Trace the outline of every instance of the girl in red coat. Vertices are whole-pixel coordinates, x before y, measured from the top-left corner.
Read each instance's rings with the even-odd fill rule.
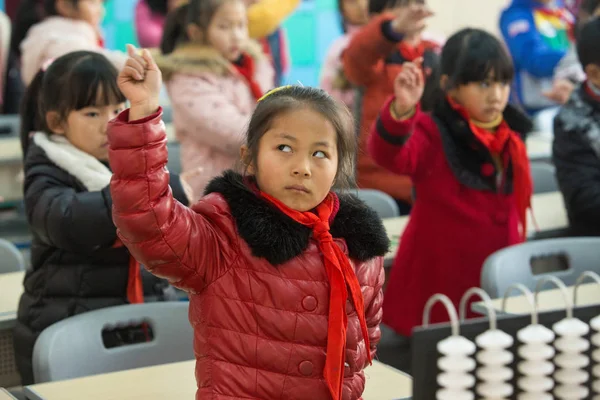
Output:
[[[466,289],[480,284],[480,272],[484,260],[495,251],[523,241],[526,233],[526,212],[530,205],[532,186],[527,155],[521,135],[530,130],[531,126],[527,118],[507,103],[514,72],[511,60],[501,43],[490,34],[477,29],[464,29],[452,36],[443,48],[439,71],[428,71],[440,76],[440,95],[431,114],[422,112],[419,103],[424,86],[420,62],[406,63],[394,83],[395,95],[386,102],[370,137],[369,150],[376,162],[395,173],[410,175],[415,185],[417,199],[408,225],[402,236],[400,245],[385,296],[383,321],[401,335],[410,336],[413,328],[421,324],[423,308],[428,298],[435,293],[445,293],[457,306]],[[434,323],[448,319],[442,309],[435,308],[432,317]]]
[[[190,293],[190,320],[195,330],[194,350],[196,357],[197,399],[276,399],[360,399],[365,383],[363,369],[369,364],[379,340],[383,281],[382,257],[389,245],[383,226],[375,214],[353,196],[332,193],[332,187],[348,187],[352,182],[356,144],[350,112],[321,90],[301,87],[286,87],[273,90],[259,102],[249,124],[246,143],[240,150],[245,172],[243,176],[230,171],[212,181],[206,189],[206,196],[190,209],[174,200],[168,185],[166,138],[158,101],[162,75],[147,50],[140,56],[130,47],[130,57],[119,78],[119,86],[132,105],[113,122],[109,130],[110,161],[114,171],[111,187],[114,205],[113,216],[123,243],[149,270]]]

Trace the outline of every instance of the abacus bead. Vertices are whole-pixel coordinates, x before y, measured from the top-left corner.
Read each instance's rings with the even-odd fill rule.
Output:
[[[440,370],[444,371],[448,371],[450,370],[458,372],[468,372],[474,370],[476,366],[476,362],[472,358],[466,357],[454,356],[456,357],[440,357],[438,360],[438,366]]]
[[[571,353],[579,353],[587,351],[589,349],[590,345],[589,341],[583,338],[579,337],[570,337],[566,336],[560,338],[555,341],[554,346],[558,349],[564,352]]]
[[[460,355],[460,356],[473,354],[475,352],[476,348],[475,344],[469,340],[461,336],[451,336],[443,340],[438,343],[437,348],[440,353],[446,355]]]
[[[542,376],[528,376],[518,379],[518,386],[525,391],[530,392],[546,392],[553,388],[554,382],[551,378]]]
[[[503,382],[512,379],[513,375],[512,369],[507,367],[501,366],[492,366],[488,367],[485,366],[478,368],[476,373],[478,378],[483,381],[492,382]]]
[[[557,371],[554,375],[555,380],[560,383],[564,385],[579,385],[584,383],[588,381],[590,375],[586,371],[579,369],[564,369]]]
[[[477,353],[476,357],[477,361],[483,364],[488,365],[504,365],[508,364],[512,362],[514,357],[512,353],[508,351],[504,350],[482,350]]]
[[[436,397],[437,400],[474,400],[474,394],[470,391],[451,390],[445,389],[437,390]]]
[[[514,341],[513,337],[502,331],[495,329],[497,330],[489,330],[478,336],[475,340],[478,346],[484,349],[504,349],[512,346]]]
[[[518,400],[554,400],[553,396],[551,394],[547,393],[520,393],[517,397]]]
[[[553,363],[549,361],[524,361],[519,363],[518,368],[519,372],[523,375],[532,376],[543,376],[548,375],[554,372],[555,368]]]
[[[530,325],[518,331],[517,336],[520,341],[527,344],[532,343],[549,343],[553,341],[555,337],[554,332],[542,325]]]
[[[584,399],[589,395],[589,391],[587,387],[578,385],[561,385],[557,386],[554,392],[555,396],[561,399]]]
[[[475,377],[471,374],[449,372],[445,372],[438,375],[437,379],[439,386],[452,390],[462,390],[467,389],[471,387],[475,384]]]
[[[545,360],[549,359],[554,356],[555,352],[554,347],[544,344],[541,343],[537,344],[530,344],[519,347],[518,353],[521,358],[528,360]]]
[[[558,322],[553,325],[553,330],[558,334],[562,336],[582,336],[586,335],[589,331],[589,326],[582,321],[576,318],[567,318]]]
[[[479,395],[489,399],[492,398],[504,398],[512,395],[513,391],[512,385],[503,382],[501,383],[483,383],[477,386],[477,392]]]
[[[589,359],[586,355],[578,354],[573,354],[563,353],[556,356],[554,361],[556,365],[562,368],[569,369],[578,369],[587,367],[589,363]]]

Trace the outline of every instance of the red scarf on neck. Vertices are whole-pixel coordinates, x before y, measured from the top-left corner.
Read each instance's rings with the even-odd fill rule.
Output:
[[[141,276],[140,265],[134,257],[130,255],[129,264],[128,279],[126,293],[127,299],[130,304],[138,304],[144,302],[143,288],[143,284]],[[117,239],[112,248],[119,248],[124,246],[120,239]]]
[[[364,304],[361,288],[354,271],[347,257],[333,241],[329,224],[337,199],[336,194],[330,193],[315,209],[316,213],[310,212],[301,212],[291,209],[278,200],[264,192],[260,192],[260,196],[270,202],[286,215],[301,224],[312,228],[314,239],[318,241],[319,248],[323,254],[324,262],[330,285],[327,351],[324,372],[325,381],[334,400],[342,399],[342,389],[345,361],[347,318],[345,306],[348,296],[348,288],[360,322],[362,334],[365,341],[368,361],[371,362],[369,338],[365,319]]]
[[[246,54],[242,54],[239,62],[233,64],[238,73],[242,75],[246,81],[252,93],[253,97],[257,100],[262,97],[263,93],[258,83],[254,80],[255,70],[255,66],[253,58]]]
[[[492,155],[501,155],[505,147],[507,147],[513,167],[513,191],[521,228],[521,234],[524,241],[527,234],[527,221],[526,214],[528,209],[531,208],[531,197],[533,193],[533,187],[528,156],[525,145],[517,133],[511,130],[507,123],[503,120],[494,132],[489,131],[474,124],[467,111],[450,97],[448,95],[447,99],[452,108],[460,114],[469,124],[470,129],[473,133],[476,139],[485,146]]]

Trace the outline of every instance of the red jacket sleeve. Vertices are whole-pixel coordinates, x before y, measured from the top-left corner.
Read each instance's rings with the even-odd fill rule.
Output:
[[[111,193],[113,201],[113,218],[119,236],[135,258],[143,264],[152,273],[167,280],[175,286],[191,292],[198,292],[225,273],[230,264],[236,247],[232,245],[232,223],[227,218],[228,214],[217,210],[218,203],[205,199],[191,209],[186,207],[174,199],[169,184],[169,173],[166,167],[167,160],[166,135],[160,112],[141,120],[128,122],[130,110],[126,110],[110,123],[108,131],[110,164],[113,171],[111,183]]]
[[[376,122],[373,126],[368,141],[368,149],[369,153],[376,163],[396,174],[407,175],[414,179],[418,175],[421,163],[425,162],[424,158],[427,154],[431,144],[430,133],[436,126],[430,116],[422,112],[419,104],[414,115],[406,120],[397,120],[391,114],[390,109],[393,98],[392,96],[384,105]]]
[[[375,18],[354,35],[348,46],[343,53],[342,57],[344,72],[349,81],[355,85],[360,86],[367,86],[374,80],[379,78],[385,71],[385,59],[394,49],[397,43],[385,37],[383,33],[382,26],[385,22],[390,21],[393,17],[387,14],[383,14]]]

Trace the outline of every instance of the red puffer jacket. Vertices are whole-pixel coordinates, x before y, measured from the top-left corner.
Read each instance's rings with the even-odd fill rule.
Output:
[[[310,229],[297,223],[257,197],[245,184],[241,176],[232,172],[214,180],[207,188],[208,195],[190,209],[174,200],[168,184],[166,137],[159,113],[145,119],[128,123],[128,111],[124,111],[109,127],[110,161],[113,171],[111,190],[113,201],[113,216],[120,237],[132,254],[152,272],[190,293],[190,320],[195,330],[196,377],[198,386],[196,399],[330,399],[323,377],[326,350],[329,297],[329,286],[322,258]],[[384,275],[381,256],[385,254],[389,243],[384,229],[376,214],[352,196],[340,196],[340,207],[330,228],[336,244],[349,255],[362,288],[371,349],[365,349],[358,318],[352,304],[347,304],[348,317],[346,365],[343,399],[360,399],[365,383],[366,351],[374,352],[379,339]]]

